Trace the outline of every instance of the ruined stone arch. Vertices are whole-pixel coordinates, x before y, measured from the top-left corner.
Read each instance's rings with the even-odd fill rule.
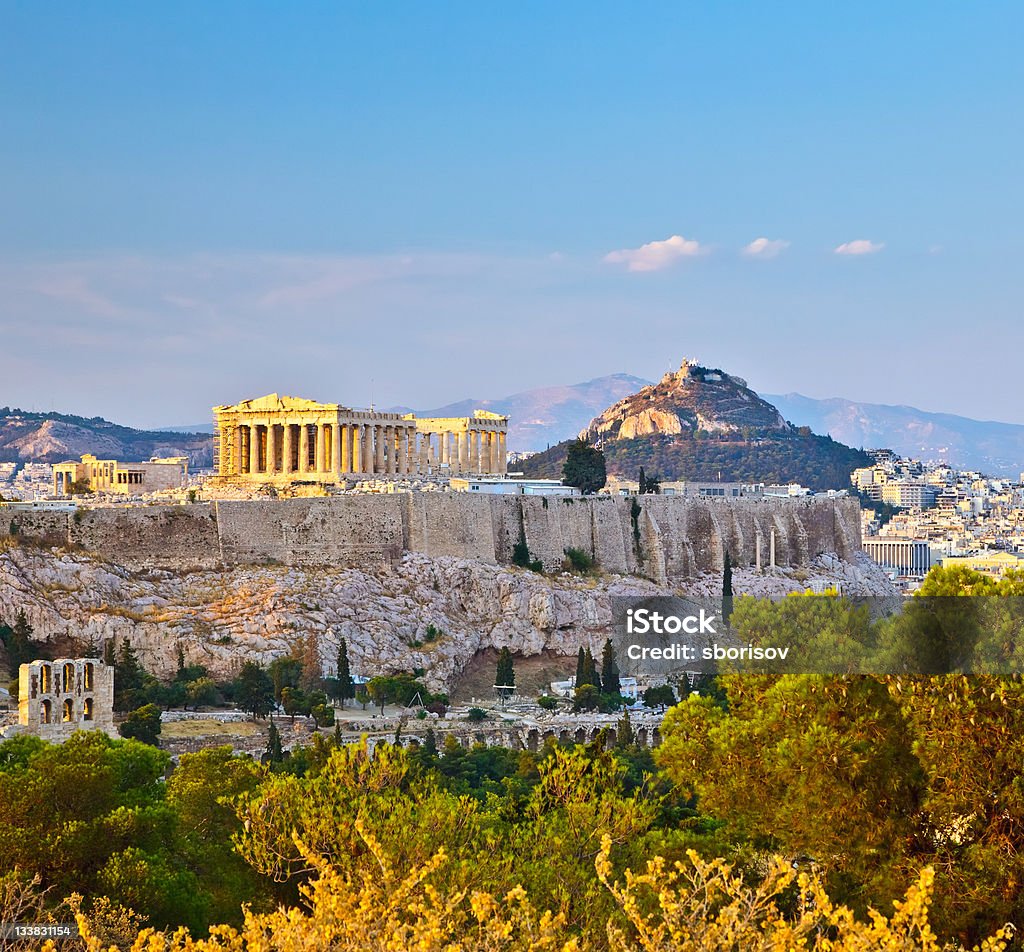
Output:
[[[74,687],[74,682],[75,668],[73,662],[65,662],[62,667],[62,693],[69,693],[73,691]]]
[[[90,691],[94,690],[94,664],[88,661],[84,666],[84,691]]]
[[[82,720],[85,721],[92,721],[94,718],[94,702],[92,697],[84,698]]]
[[[50,724],[52,720],[52,705],[50,699],[43,699],[41,703],[40,712],[40,724]]]
[[[62,722],[67,723],[74,721],[74,701],[70,698],[68,698],[63,701],[62,708]]]
[[[41,666],[40,671],[40,693],[47,694],[52,692],[52,669],[50,665],[46,664]]]

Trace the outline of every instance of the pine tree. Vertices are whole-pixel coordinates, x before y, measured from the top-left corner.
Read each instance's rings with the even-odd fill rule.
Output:
[[[283,760],[283,752],[281,740],[279,732],[272,719],[268,729],[268,741],[266,749],[266,758],[267,762],[272,764],[279,763]]]
[[[499,696],[506,697],[514,692],[515,676],[512,656],[510,650],[506,647],[502,647],[499,652],[495,680]]]
[[[426,732],[423,748],[424,754],[432,758],[437,756],[437,750],[436,735],[432,728],[428,728]]]
[[[347,651],[347,642],[343,637],[339,644],[337,658],[337,672],[336,676],[339,682],[338,693],[342,708],[344,709],[346,700],[354,697],[355,693],[353,680],[351,676]]]
[[[613,645],[611,639],[607,639],[603,649],[601,676],[604,693],[611,695],[619,695],[621,691],[620,676]]]
[[[185,668],[185,660],[182,645],[179,643],[177,647],[177,672],[179,680]]]
[[[114,709],[120,711],[134,710],[141,702],[141,693],[144,686],[145,673],[128,639],[122,639],[119,652],[114,667]]]

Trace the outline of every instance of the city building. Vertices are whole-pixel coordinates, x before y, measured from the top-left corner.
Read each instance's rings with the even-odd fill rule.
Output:
[[[566,485],[559,480],[551,479],[497,478],[451,477],[449,484],[451,489],[460,492],[514,495],[577,496],[582,494],[578,488]]]
[[[898,508],[907,509],[913,508],[922,509],[930,508],[935,505],[939,492],[938,487],[921,481],[903,480],[887,481],[881,488],[881,501]]]
[[[353,408],[271,393],[263,397],[214,408],[215,424],[214,461],[218,479],[253,483],[338,482],[348,477],[371,474],[401,477],[419,475],[503,474],[506,470],[506,442],[508,417],[478,409],[469,417],[416,419],[414,415]]]
[[[977,552],[966,556],[947,557],[942,559],[942,567],[951,567],[962,566],[981,573],[995,577],[1000,577],[1008,570],[1024,570],[1024,556],[1004,551]]]
[[[152,458],[147,462],[122,462],[115,460],[101,460],[91,454],[84,454],[79,462],[69,461],[53,465],[52,474],[54,495],[68,496],[81,487],[93,492],[110,492],[137,495],[154,491],[185,488],[188,481],[188,457]]]

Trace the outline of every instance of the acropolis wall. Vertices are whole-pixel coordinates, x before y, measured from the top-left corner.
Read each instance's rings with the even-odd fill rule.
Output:
[[[353,494],[314,498],[225,501],[175,506],[18,513],[18,534],[42,538],[51,545],[74,543],[128,567],[206,568],[271,561],[298,565],[362,565],[394,562],[405,551],[510,564],[515,543],[525,538],[532,556],[552,570],[562,563],[566,547],[586,551],[608,572],[641,574],[657,580],[690,577],[704,571],[720,572],[727,550],[734,564],[770,566],[772,558],[781,567],[805,566],[820,554],[833,553],[848,561],[860,550],[859,504],[852,498],[777,499],[773,498],[712,499],[669,497],[539,497],[438,493]]]

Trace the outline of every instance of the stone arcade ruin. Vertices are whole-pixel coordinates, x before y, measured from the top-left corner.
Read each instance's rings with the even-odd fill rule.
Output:
[[[114,669],[96,658],[72,659],[63,658],[52,661],[38,660],[19,666],[19,724],[8,732],[8,736],[15,734],[31,734],[52,742],[62,742],[78,730],[102,730],[112,737],[118,736],[113,723],[113,685]]]

